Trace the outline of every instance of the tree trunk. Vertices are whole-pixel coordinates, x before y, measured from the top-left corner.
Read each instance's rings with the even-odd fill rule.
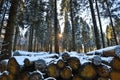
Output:
[[[1,34],[4,23],[5,15],[7,10],[5,9],[4,13],[2,17],[2,20],[0,26],[0,36]],[[5,27],[5,26],[4,25],[4,27]]]
[[[96,45],[97,49],[100,49],[101,48],[99,36],[99,33],[96,21],[95,14],[93,6],[92,0],[89,0],[89,1],[91,12],[92,19],[94,28],[95,37]]]
[[[117,46],[118,44],[117,39],[115,31],[113,24],[112,18],[110,10],[109,5],[107,1],[108,0],[105,0],[107,6],[108,14],[109,12],[110,23],[112,27],[114,37],[116,44]]]
[[[30,27],[30,30],[29,41],[28,51],[31,52],[32,52],[32,48],[33,38],[33,34],[34,28],[33,30],[34,23],[33,26]]]
[[[10,11],[9,16],[8,24],[7,24],[5,36],[2,46],[2,54],[4,55],[0,56],[0,59],[8,58],[11,57],[12,52],[11,54],[12,46],[12,44],[14,31],[14,27],[16,16],[18,4],[19,1],[17,0],[12,0],[11,3]]]
[[[100,29],[102,40],[103,48],[105,48],[105,45],[104,36],[103,32],[102,27],[100,16],[98,5],[97,0],[95,0],[97,13],[98,14],[98,18]]]
[[[4,2],[4,0],[0,0],[0,12],[1,14],[3,4]]]
[[[16,49],[17,38],[18,38],[19,29],[20,28],[16,27],[15,36],[14,40],[13,51],[17,50]]]
[[[75,30],[74,23],[73,18],[74,20],[73,13],[73,9],[72,0],[70,0],[70,14],[72,26],[72,51],[76,51],[75,38]]]
[[[54,10],[55,8],[54,12],[55,11],[54,15],[55,13],[54,23],[55,35],[55,52],[58,53],[59,53],[59,49],[58,38],[58,25],[57,12],[57,0],[55,0],[55,6]]]

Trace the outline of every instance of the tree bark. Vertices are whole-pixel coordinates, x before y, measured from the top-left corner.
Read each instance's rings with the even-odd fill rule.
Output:
[[[17,40],[19,31],[19,29],[20,28],[16,27],[15,36],[14,40],[13,51],[17,50],[16,49]]]
[[[4,0],[0,0],[0,12],[1,14],[3,4],[4,2]]]
[[[106,1],[108,0],[105,0],[107,6],[108,14],[109,12],[110,23],[112,27],[114,37],[116,44],[117,46],[118,44],[117,39],[114,27],[111,14],[108,2]]]
[[[97,49],[100,49],[101,48],[99,36],[99,33],[96,21],[95,14],[93,6],[92,0],[89,0],[89,1],[91,12],[92,19],[94,28],[95,37],[96,45]]]
[[[4,24],[5,15],[7,10],[5,9],[4,13],[3,14],[2,20],[0,26],[0,36],[2,32],[2,28],[6,26],[3,26]]]
[[[75,51],[76,50],[75,39],[75,30],[74,23],[73,18],[74,20],[73,15],[73,9],[72,0],[70,0],[70,14],[72,26],[72,51]]]
[[[32,52],[33,48],[32,50],[33,37],[33,33],[34,29],[33,30],[34,23],[33,26],[30,27],[30,30],[29,41],[28,51],[31,52]]]
[[[0,53],[4,55],[0,56],[0,59],[3,59],[11,57],[12,53],[11,52],[12,48],[12,44],[14,31],[14,27],[16,16],[18,4],[19,1],[17,0],[12,0],[11,3],[10,11],[9,16],[8,24],[7,24],[5,36],[2,46],[2,53]]]
[[[103,31],[102,28],[102,23],[101,22],[99,10],[97,0],[95,0],[97,13],[98,14],[98,18],[100,29],[102,40],[103,48],[105,48],[105,44]]]
[[[54,15],[55,13],[54,23],[55,35],[55,47],[54,45],[55,49],[55,52],[59,54],[59,50],[58,37],[58,25],[57,12],[57,0],[55,0],[55,5],[54,12],[55,10]]]

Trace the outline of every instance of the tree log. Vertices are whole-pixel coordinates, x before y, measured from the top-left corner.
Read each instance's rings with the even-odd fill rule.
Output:
[[[36,70],[35,67],[35,63],[30,61],[29,59],[25,58],[24,60],[24,64],[22,68],[22,71],[25,72],[32,72]]]
[[[47,68],[47,76],[50,77],[58,78],[59,76],[59,69],[56,64],[52,63],[48,65]]]
[[[29,80],[43,80],[43,78],[41,74],[37,72],[34,72],[29,76]]]
[[[70,55],[66,52],[62,54],[62,58],[65,62],[66,61],[70,58]]]
[[[93,64],[88,62],[89,63],[84,63],[79,70],[79,71],[78,75],[82,77],[83,79],[84,80],[91,80],[95,78],[97,74],[95,67]]]
[[[9,80],[17,80],[17,77],[19,76],[9,73],[8,77],[6,78]]]
[[[109,57],[119,57],[120,59],[120,46],[116,46],[115,48],[107,50],[104,50],[102,56]]]
[[[7,80],[7,75],[8,74],[4,73],[0,76],[0,80]]]
[[[35,69],[41,71],[43,73],[47,72],[46,71],[47,66],[45,60],[41,59],[38,60],[33,62],[35,62]]]
[[[120,58],[114,57],[110,63],[110,64],[112,68],[113,69],[119,71],[120,71]]]
[[[2,72],[6,70],[7,70],[7,62],[5,61],[0,61],[0,72]]]
[[[116,56],[115,53],[114,49],[110,49],[112,50],[104,50],[102,56],[105,57],[115,57]]]
[[[7,69],[9,73],[15,75],[19,74],[20,70],[20,66],[19,65],[14,57],[13,57],[11,58],[10,58],[8,62]]]
[[[106,78],[109,77],[110,71],[110,69],[105,65],[100,65],[96,67],[98,76]]]
[[[73,71],[77,71],[80,67],[81,63],[80,65],[80,60],[76,57],[70,57],[67,61],[68,66],[70,66],[71,67]]]
[[[111,80],[108,78],[100,77],[96,80]]]
[[[84,80],[79,76],[75,76],[77,75],[73,76],[72,80]]]
[[[57,61],[57,65],[59,69],[61,69],[65,67],[65,62],[61,59]]]
[[[118,71],[113,71],[115,70],[111,71],[110,75],[110,79],[113,80],[120,80],[120,72]]]
[[[60,77],[65,80],[70,80],[72,76],[72,69],[71,71],[70,67],[67,67],[67,66],[63,68],[60,72]]]
[[[30,80],[28,79],[29,77],[29,76],[27,72],[20,72],[20,74],[18,76],[18,80]]]

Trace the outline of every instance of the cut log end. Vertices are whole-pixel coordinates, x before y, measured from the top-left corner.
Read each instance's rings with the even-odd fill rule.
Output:
[[[120,58],[114,57],[110,64],[112,68],[112,69],[120,71]]]
[[[79,69],[79,74],[83,79],[87,80],[91,80],[95,78],[97,74],[96,71],[96,70],[92,63],[86,63],[82,65],[80,71]]]
[[[109,77],[110,71],[110,69],[105,65],[100,65],[96,67],[97,71],[97,73],[100,77],[104,77],[105,78]]]
[[[116,71],[111,71],[110,75],[110,79],[113,80],[120,80],[120,72]]]
[[[68,67],[64,67],[60,72],[60,76],[61,78],[66,80],[70,80],[72,76],[72,70]]]
[[[19,65],[14,57],[10,58],[8,62],[7,69],[10,73],[15,75],[18,74],[19,74],[20,70],[20,65]]]
[[[70,57],[67,61],[68,67],[69,65],[72,69],[74,71],[78,70],[81,64],[80,65],[80,60],[76,57]]]
[[[58,68],[62,69],[63,68],[65,67],[65,62],[61,59],[57,61],[57,64]]]
[[[29,80],[43,80],[43,78],[41,74],[37,72],[34,72],[29,76]]]
[[[59,69],[56,64],[52,63],[49,65],[48,64],[47,71],[47,75],[48,77],[52,77],[56,78],[59,77]]]

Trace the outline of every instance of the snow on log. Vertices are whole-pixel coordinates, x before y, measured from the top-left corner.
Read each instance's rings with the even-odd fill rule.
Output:
[[[66,61],[70,58],[70,55],[66,52],[62,54],[62,58],[65,62]]]
[[[102,60],[100,56],[94,56],[92,60],[93,64],[98,65],[100,65],[102,62]]]
[[[41,74],[38,72],[32,72],[29,77],[29,80],[43,80],[43,78],[42,74]]]
[[[34,61],[35,65],[35,69],[41,71],[43,73],[47,72],[46,71],[47,66],[45,60],[41,59]]]
[[[120,57],[120,45],[116,45],[118,46],[113,46],[101,49],[89,52],[85,53],[89,56],[90,55],[97,55],[105,57],[117,57],[115,56]]]
[[[44,80],[57,80],[53,77],[47,77],[49,78],[45,78]]]
[[[120,46],[119,46],[115,48],[115,52],[116,56],[120,58]]]
[[[107,49],[103,50],[103,52],[102,56],[107,57],[120,57],[120,46],[119,45],[110,49]]]

